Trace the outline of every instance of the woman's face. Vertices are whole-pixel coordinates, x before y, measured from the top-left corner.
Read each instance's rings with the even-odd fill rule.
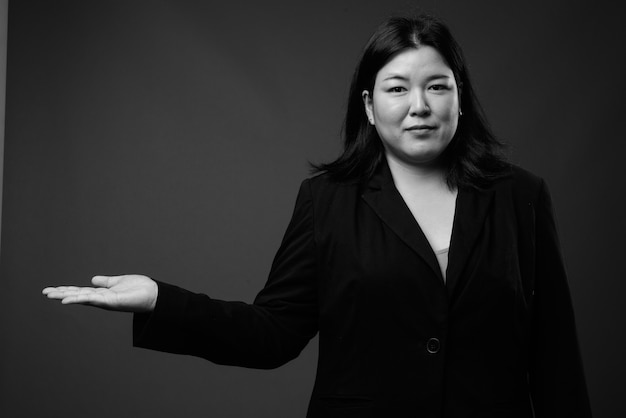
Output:
[[[417,49],[408,49],[398,54],[377,72],[373,92],[365,90],[362,94],[368,118],[374,125],[383,143],[387,158],[404,165],[425,166],[434,164],[452,139],[457,129],[459,114],[459,94],[453,73],[437,50],[429,46],[422,46]]]

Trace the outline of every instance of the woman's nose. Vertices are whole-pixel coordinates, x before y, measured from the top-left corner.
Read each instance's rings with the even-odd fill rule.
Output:
[[[411,95],[411,100],[409,112],[412,115],[421,115],[428,114],[430,111],[424,92],[420,91],[414,91]]]

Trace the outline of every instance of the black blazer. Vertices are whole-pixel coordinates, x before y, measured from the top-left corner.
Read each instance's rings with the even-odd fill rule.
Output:
[[[591,416],[574,321],[574,315],[559,245],[550,197],[542,179],[514,166],[509,174],[485,189],[459,188],[445,283],[427,240],[394,185],[386,163],[367,184],[333,182],[324,174],[302,182],[292,219],[274,261],[268,281],[252,304],[219,301],[160,282],[157,306],[151,314],[134,315],[134,345],[163,351],[199,356],[216,363],[258,368],[275,368],[296,357],[311,338],[319,331],[319,355],[317,375],[307,417],[532,418],[546,418]]]

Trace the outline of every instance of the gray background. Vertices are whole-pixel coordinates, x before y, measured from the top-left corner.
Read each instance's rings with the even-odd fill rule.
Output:
[[[217,366],[203,360],[131,348],[131,316],[54,303],[39,295],[42,287],[53,284],[87,284],[93,274],[141,273],[223,299],[251,301],[262,285],[289,218],[300,181],[307,176],[307,161],[328,161],[339,153],[339,133],[349,81],[361,48],[373,29],[388,15],[425,9],[446,18],[465,51],[476,87],[497,134],[510,144],[511,160],[546,178],[553,193],[577,316],[579,332],[595,417],[624,417],[625,368],[624,245],[624,118],[625,67],[620,13],[607,2],[393,1],[143,1],[11,1],[9,10],[6,131],[0,279],[0,415],[4,417],[94,417],[117,416],[156,417],[303,417],[313,383],[317,351],[315,339],[298,359],[274,372]]]
[[[8,0],[0,0],[0,219],[1,221],[2,210],[1,206],[2,200],[2,193],[4,152],[4,123],[5,119],[6,75],[7,33],[8,9]],[[0,235],[1,233],[1,224],[0,226]]]

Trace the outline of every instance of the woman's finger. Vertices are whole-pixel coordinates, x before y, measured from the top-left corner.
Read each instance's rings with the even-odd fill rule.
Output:
[[[120,280],[122,276],[95,276],[91,279],[91,283],[95,286],[99,286],[109,288],[117,284]]]
[[[105,297],[101,294],[93,292],[87,293],[82,293],[70,295],[66,295],[61,301],[62,304],[87,304],[100,305],[105,303]]]
[[[75,291],[79,289],[81,289],[77,286],[69,286],[63,285],[65,286],[60,286],[56,287],[56,290],[61,291]]]
[[[69,296],[74,296],[95,293],[97,289],[86,287],[81,288],[75,287],[71,289],[51,288],[44,289],[47,290],[44,294],[49,298],[54,299],[62,299]]]
[[[42,290],[42,293],[45,295],[49,294],[53,292],[62,292],[67,290],[68,286],[59,286],[55,287],[47,287]]]

